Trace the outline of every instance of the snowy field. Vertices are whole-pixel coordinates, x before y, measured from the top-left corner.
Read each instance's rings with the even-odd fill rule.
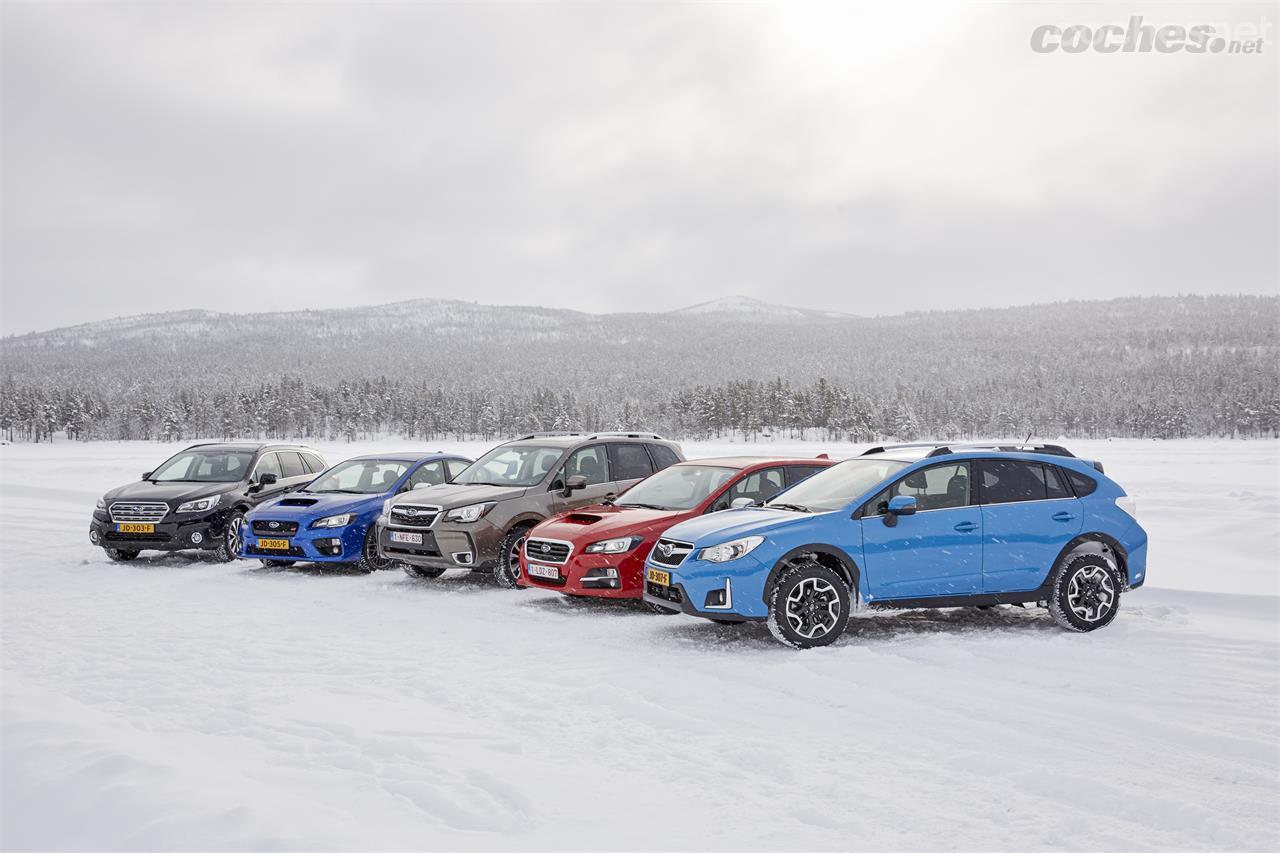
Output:
[[[1068,635],[1037,611],[961,609],[864,615],[834,647],[799,653],[776,644],[763,628],[648,615],[629,605],[575,601],[538,591],[507,592],[465,572],[418,583],[395,571],[363,576],[302,567],[281,571],[150,553],[131,565],[114,565],[86,540],[90,509],[99,494],[152,468],[174,448],[145,443],[0,446],[0,535],[3,539],[3,846],[7,849],[754,849],[1277,849],[1280,845],[1280,567],[1280,442],[1068,442],[1080,455],[1096,457],[1134,495],[1151,538],[1149,584],[1125,598],[1115,624],[1093,635]],[[320,446],[330,460],[404,443]],[[685,444],[690,458],[744,451],[743,444]],[[816,444],[762,446],[764,452],[856,451]]]

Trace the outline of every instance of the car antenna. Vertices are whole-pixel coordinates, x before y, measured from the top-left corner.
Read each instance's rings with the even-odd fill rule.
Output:
[[[1030,430],[1027,436],[1022,445],[1025,448],[1029,443],[1034,431],[1031,431]]]

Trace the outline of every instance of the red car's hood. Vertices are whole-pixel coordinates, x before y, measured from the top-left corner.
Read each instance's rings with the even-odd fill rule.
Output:
[[[629,535],[642,535],[655,537],[667,528],[692,516],[691,512],[684,510],[657,510],[601,505],[591,505],[552,518],[540,524],[530,533],[530,537],[542,537],[578,543],[587,543]]]

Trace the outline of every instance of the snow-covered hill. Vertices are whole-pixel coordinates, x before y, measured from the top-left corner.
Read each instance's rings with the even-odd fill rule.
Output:
[[[831,312],[797,308],[767,302],[751,297],[736,295],[692,305],[672,313],[688,315],[733,315],[741,319],[748,319],[764,322],[783,320],[825,320],[854,319],[853,315],[836,312]]]

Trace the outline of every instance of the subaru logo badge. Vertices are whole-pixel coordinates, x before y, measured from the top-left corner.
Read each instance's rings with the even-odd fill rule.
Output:
[[[548,553],[552,550],[551,545],[543,542],[540,546],[541,553]]]
[[[670,557],[673,551],[673,546],[667,543],[662,543],[658,545],[659,552],[665,557]]]
[[[279,522],[271,521],[268,526],[272,529],[278,529],[280,526]]]

